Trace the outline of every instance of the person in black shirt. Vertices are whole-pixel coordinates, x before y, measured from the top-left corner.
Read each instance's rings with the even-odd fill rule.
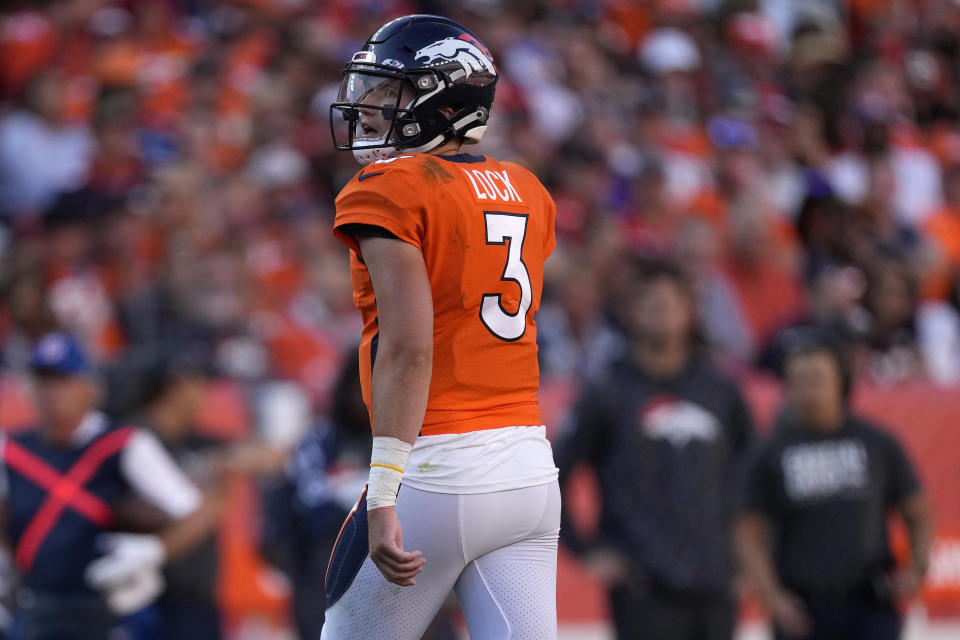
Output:
[[[730,533],[735,483],[752,438],[752,419],[735,382],[721,373],[697,347],[693,294],[680,269],[667,264],[646,264],[628,286],[625,319],[631,344],[625,358],[610,367],[597,383],[585,388],[557,444],[556,459],[563,487],[576,463],[587,462],[596,471],[602,492],[601,512],[596,538],[585,542],[566,519],[561,529],[561,539],[583,559],[588,569],[607,585],[618,638],[662,640],[719,640],[731,638],[735,620]]]
[[[746,576],[753,584],[773,618],[777,638],[783,640],[892,640],[899,637],[901,624],[895,601],[917,592],[926,569],[931,535],[929,508],[914,471],[902,447],[892,435],[848,411],[846,397],[850,384],[844,355],[822,331],[800,329],[789,342],[783,366],[787,402],[770,437],[759,450],[748,473],[743,507],[737,523],[737,544]],[[887,516],[890,509],[898,510],[906,522],[912,549],[912,567],[896,570],[887,538]]]

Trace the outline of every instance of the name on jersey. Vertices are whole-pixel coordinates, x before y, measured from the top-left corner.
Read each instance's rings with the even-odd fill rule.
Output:
[[[514,202],[523,203],[522,199],[511,183],[509,176],[505,170],[501,171],[473,169],[461,169],[470,182],[479,201],[493,201]]]

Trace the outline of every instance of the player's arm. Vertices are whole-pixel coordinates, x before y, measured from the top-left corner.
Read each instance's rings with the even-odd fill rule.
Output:
[[[381,237],[363,237],[359,242],[365,264],[370,274],[377,302],[379,337],[372,382],[372,406],[374,435],[395,438],[412,445],[419,434],[426,409],[433,359],[433,303],[431,289],[422,254],[419,248],[401,240]]]
[[[359,246],[376,295],[379,333],[378,345],[372,380],[372,413],[374,440],[367,497],[370,551],[371,558],[389,581],[403,585],[414,584],[413,577],[420,572],[424,561],[419,552],[404,552],[400,527],[394,508],[396,496],[407,458],[421,427],[426,408],[432,370],[433,350],[433,304],[430,284],[421,251],[417,246],[395,238],[369,235],[359,238]]]

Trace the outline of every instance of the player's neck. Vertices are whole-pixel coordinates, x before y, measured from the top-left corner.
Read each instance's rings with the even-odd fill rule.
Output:
[[[453,139],[428,152],[432,155],[456,155],[460,153],[462,145],[462,140],[458,139]]]

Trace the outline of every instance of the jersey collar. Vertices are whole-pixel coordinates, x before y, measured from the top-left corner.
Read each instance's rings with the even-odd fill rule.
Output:
[[[461,163],[481,163],[486,161],[485,157],[481,155],[475,155],[464,153],[453,155],[439,155],[435,157],[452,162]]]

